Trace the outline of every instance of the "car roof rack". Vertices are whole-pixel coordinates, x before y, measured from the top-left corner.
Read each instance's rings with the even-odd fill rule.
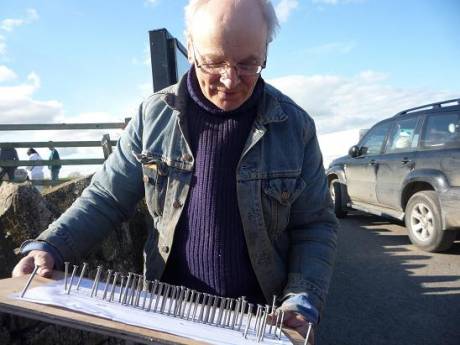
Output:
[[[398,117],[401,116],[417,111],[427,110],[431,110],[440,108],[453,105],[460,105],[460,98],[456,99],[453,99],[435,103],[433,103],[412,108],[402,111],[396,114],[394,117]],[[452,103],[457,103],[455,104],[450,104]]]

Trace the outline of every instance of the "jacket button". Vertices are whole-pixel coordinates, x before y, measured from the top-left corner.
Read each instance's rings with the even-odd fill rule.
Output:
[[[289,198],[289,193],[286,191],[284,191],[283,193],[282,191],[281,198],[283,201],[287,201]]]
[[[161,250],[162,252],[167,254],[169,251],[169,246],[163,245],[165,246],[161,246]]]
[[[146,183],[150,182],[149,181],[149,176],[145,175],[143,177],[143,181]]]
[[[182,205],[177,199],[175,202],[174,200],[173,206],[176,210],[177,209],[181,207]]]
[[[184,158],[182,159],[188,162],[191,162],[193,158],[190,154],[186,153],[187,154],[184,154],[182,158]]]

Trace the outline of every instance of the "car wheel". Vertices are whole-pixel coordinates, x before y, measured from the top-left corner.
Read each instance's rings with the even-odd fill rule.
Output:
[[[422,191],[415,194],[410,198],[406,208],[405,222],[411,242],[418,247],[426,251],[433,252],[443,251],[449,249],[456,237],[456,231],[442,230],[440,204],[436,192],[432,191]]]
[[[342,201],[342,190],[340,182],[338,179],[333,179],[330,183],[329,188],[331,197],[334,204],[334,209],[335,213],[338,218],[342,218],[346,217],[347,213],[345,206]]]

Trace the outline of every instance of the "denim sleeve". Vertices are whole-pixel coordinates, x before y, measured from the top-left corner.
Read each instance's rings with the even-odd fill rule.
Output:
[[[144,195],[141,166],[132,152],[138,153],[142,151],[143,114],[141,105],[138,114],[129,122],[112,154],[108,158],[100,170],[94,176],[89,186],[84,190],[82,194],[65,213],[49,226],[47,230],[40,234],[37,240],[46,242],[56,248],[62,256],[63,260],[73,262],[78,262],[84,257],[96,246],[118,225],[133,215],[137,204]]]
[[[282,304],[279,308],[281,310],[285,310],[294,311],[299,313],[305,317],[306,319],[316,325],[319,321],[319,312],[310,302],[307,293],[300,293],[298,294],[293,294],[286,296]]]
[[[48,252],[53,257],[54,261],[54,268],[58,269],[62,269],[64,265],[64,261],[62,258],[62,256],[56,248],[44,241],[39,241],[29,240],[24,242],[21,246],[20,250],[21,254],[26,254],[33,250],[38,250]]]
[[[305,147],[301,177],[307,186],[292,205],[288,230],[291,244],[289,256],[288,279],[284,292],[284,296],[295,294],[306,294],[310,303],[321,313],[326,296],[328,291],[336,253],[338,223],[333,210],[320,150],[313,121],[310,117],[306,117],[307,121],[304,128],[304,137]]]

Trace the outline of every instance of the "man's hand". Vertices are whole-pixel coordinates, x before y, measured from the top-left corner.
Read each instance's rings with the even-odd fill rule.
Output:
[[[285,311],[284,322],[283,322],[285,327],[293,329],[299,333],[305,338],[307,334],[309,326],[309,321],[305,317],[298,313],[293,311]],[[315,344],[314,327],[312,327],[309,335],[308,344],[313,345]]]
[[[45,251],[36,250],[32,250],[23,258],[22,258],[14,268],[12,272],[12,277],[17,277],[32,273],[32,272],[36,264],[41,267],[37,270],[37,274],[43,277],[47,278],[51,278],[53,270],[54,264],[54,260],[51,254]]]

